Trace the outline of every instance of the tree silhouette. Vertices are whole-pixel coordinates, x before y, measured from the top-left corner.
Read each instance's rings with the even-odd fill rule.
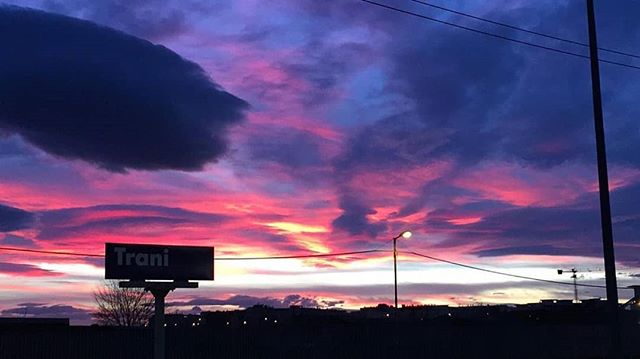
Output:
[[[101,287],[94,291],[93,295],[97,305],[97,311],[91,314],[99,325],[115,326],[141,326],[147,324],[152,314],[153,304],[153,299],[152,295],[141,288],[119,288],[117,281],[106,281]]]

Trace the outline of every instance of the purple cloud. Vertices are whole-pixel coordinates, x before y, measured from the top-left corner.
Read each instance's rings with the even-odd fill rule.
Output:
[[[11,234],[5,234],[4,237],[0,241],[1,245],[10,246],[21,247],[32,248],[36,248],[37,246],[36,242],[31,239]]]
[[[32,213],[16,208],[0,204],[0,232],[8,232],[28,228],[33,224],[34,220],[34,216]]]
[[[40,231],[37,238],[46,240],[66,238],[71,235],[77,235],[82,233],[101,232],[109,232],[117,229],[135,226],[150,226],[154,225],[167,226],[173,226],[183,224],[190,224],[211,225],[224,222],[230,218],[225,215],[196,212],[174,207],[147,205],[100,205],[91,207],[62,209],[39,212],[39,227]]]

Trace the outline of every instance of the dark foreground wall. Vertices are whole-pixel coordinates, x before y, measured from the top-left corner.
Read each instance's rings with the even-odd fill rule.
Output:
[[[598,325],[585,325],[533,324],[519,325],[512,323],[480,324],[449,323],[445,324],[387,323],[345,323],[338,325],[278,325],[274,324],[181,328],[167,328],[167,359],[190,358],[368,358],[442,357],[567,358],[605,357],[606,328]],[[69,359],[82,358],[151,359],[152,332],[147,329],[84,327],[57,328],[0,328],[0,359],[52,358]],[[625,330],[625,350],[628,356],[640,357],[640,331],[637,325]]]

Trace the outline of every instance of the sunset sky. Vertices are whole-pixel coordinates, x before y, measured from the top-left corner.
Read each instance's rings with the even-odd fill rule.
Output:
[[[396,12],[357,0],[275,0],[271,1],[147,0],[29,0],[0,5],[0,247],[103,254],[105,242],[157,243],[213,246],[218,257],[251,257],[391,249],[391,238],[406,229],[413,231],[411,240],[398,240],[399,249],[519,275],[570,282],[569,274],[559,276],[555,269],[579,269],[580,283],[604,284],[589,60],[510,42]],[[300,305],[350,309],[394,300],[391,252],[333,258],[238,261],[215,261],[215,282],[201,282],[198,290],[180,290],[168,295],[169,312],[242,308],[259,302],[275,306]],[[640,272],[640,69],[604,63],[601,67],[618,278],[620,287],[637,283]],[[0,315],[70,316],[75,323],[88,323],[93,304],[92,293],[104,276],[102,259],[0,251]],[[409,304],[523,303],[549,298],[572,298],[573,287],[520,280],[402,254],[399,258],[400,303]],[[453,1],[433,0],[433,4],[586,44],[587,40],[585,1]],[[639,1],[596,1],[600,47],[634,54],[640,47]],[[474,20],[413,2],[379,0],[408,11],[524,41],[586,56],[588,48]],[[640,67],[640,58],[601,51],[602,59]],[[604,297],[604,288],[580,288],[580,298]],[[632,292],[620,291],[621,301],[631,297]]]

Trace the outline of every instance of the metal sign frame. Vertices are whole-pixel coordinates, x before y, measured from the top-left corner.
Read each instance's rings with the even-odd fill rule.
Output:
[[[119,283],[120,288],[141,288],[151,293],[154,297],[154,359],[165,359],[165,298],[168,293],[178,288],[198,288],[199,284],[188,280],[214,280],[214,247],[134,244],[105,243],[105,279],[130,279]],[[168,279],[174,281],[147,281],[151,279],[164,280]]]
[[[157,245],[144,244],[105,243],[105,279],[154,280],[175,280],[179,281],[194,280],[214,280],[214,247],[193,246]]]

